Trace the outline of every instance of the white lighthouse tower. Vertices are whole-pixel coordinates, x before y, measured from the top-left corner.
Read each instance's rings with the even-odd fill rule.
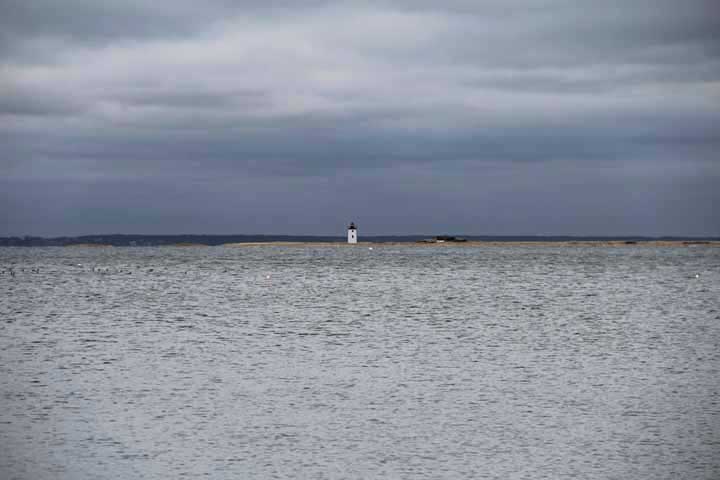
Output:
[[[348,228],[348,243],[351,244],[356,244],[357,242],[357,229],[353,221],[350,225]]]

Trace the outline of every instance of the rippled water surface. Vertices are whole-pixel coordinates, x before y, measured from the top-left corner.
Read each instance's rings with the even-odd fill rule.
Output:
[[[0,248],[0,479],[294,478],[719,479],[720,470],[720,249],[709,247],[512,247],[460,248],[365,246],[350,247],[72,248]]]

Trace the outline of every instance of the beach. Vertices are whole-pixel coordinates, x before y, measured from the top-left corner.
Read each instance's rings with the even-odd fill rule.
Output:
[[[686,247],[702,245],[712,247],[720,247],[720,241],[664,240],[634,241],[619,240],[585,241],[478,241],[471,240],[462,242],[453,241],[439,242],[428,242],[424,241],[410,242],[364,242],[360,241],[356,244],[349,244],[345,242],[245,242],[224,244],[225,247],[260,247],[264,246],[287,247],[340,247],[355,248],[363,246],[370,247],[436,247],[440,248],[453,247],[578,247],[645,247],[649,248],[664,247]]]

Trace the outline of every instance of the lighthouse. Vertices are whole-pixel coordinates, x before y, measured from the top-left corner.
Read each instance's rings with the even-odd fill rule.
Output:
[[[357,242],[357,229],[353,221],[351,223],[348,228],[348,236],[347,236],[349,245],[350,244],[356,244]]]

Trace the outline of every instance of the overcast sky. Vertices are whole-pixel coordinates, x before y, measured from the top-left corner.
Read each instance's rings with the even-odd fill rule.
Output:
[[[400,0],[396,1],[66,0],[0,0],[0,235],[74,235],[94,233],[203,233],[342,234],[352,219],[362,234],[720,235],[720,4],[715,0]]]

